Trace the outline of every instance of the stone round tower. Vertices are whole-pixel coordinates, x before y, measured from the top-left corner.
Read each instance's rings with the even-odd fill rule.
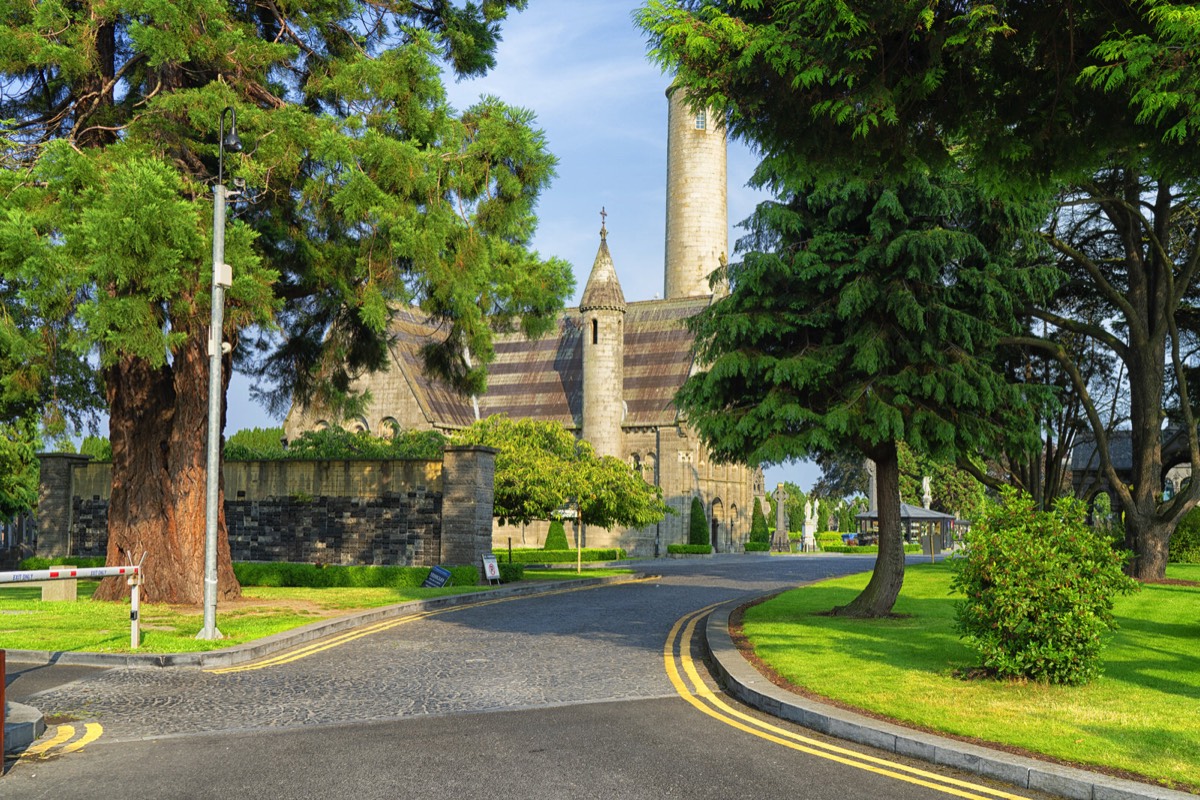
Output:
[[[728,251],[727,174],[726,130],[715,114],[708,110],[696,112],[688,106],[684,91],[668,90],[668,157],[664,296],[668,299],[712,294],[708,281],[709,274],[720,266]]]
[[[598,455],[623,456],[622,425],[624,414],[623,377],[625,301],[606,240],[607,229],[602,224],[601,241],[594,264],[579,305],[582,327],[583,438],[590,442]]]

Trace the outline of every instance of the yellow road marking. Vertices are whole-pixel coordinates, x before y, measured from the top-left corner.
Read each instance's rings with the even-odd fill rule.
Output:
[[[331,637],[327,637],[296,649],[249,664],[204,670],[211,674],[228,674],[258,670],[290,663],[348,643],[363,637],[373,635],[418,620],[466,608],[473,608],[535,597],[557,596],[563,594],[600,588],[648,581],[653,578],[636,578],[628,580],[613,582],[599,586],[572,587],[537,594],[487,600],[385,620]]]
[[[785,747],[848,766],[971,800],[990,800],[997,797],[1007,800],[1025,800],[1021,796],[944,776],[822,742],[787,730],[747,715],[727,705],[709,689],[700,676],[690,655],[691,641],[698,621],[719,604],[715,604],[679,619],[672,628],[664,649],[664,662],[668,676],[680,696],[705,714],[734,728]],[[677,637],[679,641],[679,660],[694,689],[688,689],[675,662],[674,650]]]
[[[66,742],[75,736],[75,727],[68,725],[58,725],[55,734],[51,739],[32,745],[22,753],[22,757],[28,756],[33,757],[38,756],[53,748]]]
[[[102,735],[103,730],[101,725],[97,723],[85,723],[85,733],[81,738],[62,747],[58,752],[63,754],[77,752],[87,745],[96,740]]]
[[[36,743],[20,753],[17,760],[28,760],[48,758],[59,755],[77,752],[87,745],[99,739],[103,732],[102,726],[97,723],[85,723],[83,736],[75,741],[71,741],[75,736],[77,731],[73,725],[57,725],[54,736],[49,739]]]

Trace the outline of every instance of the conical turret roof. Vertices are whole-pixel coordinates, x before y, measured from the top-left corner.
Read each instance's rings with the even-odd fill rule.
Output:
[[[626,312],[626,303],[606,240],[607,231],[603,225],[601,231],[601,242],[588,280],[579,304],[580,311],[605,309]]]

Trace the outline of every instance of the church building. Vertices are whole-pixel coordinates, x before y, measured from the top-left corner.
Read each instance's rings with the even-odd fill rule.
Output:
[[[692,497],[702,499],[714,547],[719,552],[737,551],[749,536],[754,497],[764,495],[762,470],[741,464],[714,464],[700,440],[675,408],[672,397],[695,368],[686,320],[714,301],[708,278],[728,253],[726,138],[724,128],[709,113],[692,111],[679,94],[669,91],[667,192],[664,299],[626,302],[602,223],[598,251],[578,307],[563,310],[552,333],[533,341],[518,333],[498,336],[486,394],[467,398],[422,373],[420,346],[436,333],[417,309],[401,309],[394,318],[390,369],[364,377],[359,389],[370,389],[372,401],[363,417],[340,422],[348,428],[384,435],[396,430],[438,430],[448,434],[493,414],[558,421],[592,444],[598,454],[620,457],[663,490],[665,501],[677,512],[645,529],[585,529],[585,547],[623,547],[632,556],[664,555],[668,544],[686,543]],[[548,525],[538,524],[522,527],[494,527],[494,546],[541,546]],[[287,437],[338,422],[324,417],[319,408],[293,408],[284,423]]]

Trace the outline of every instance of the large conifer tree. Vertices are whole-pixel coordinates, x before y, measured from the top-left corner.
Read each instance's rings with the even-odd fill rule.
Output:
[[[1184,0],[1033,2],[914,3],[903,0],[813,0],[801,3],[763,3],[756,0],[649,0],[640,17],[657,56],[696,97],[726,111],[731,131],[810,175],[902,175],[965,163],[972,180],[998,196],[1060,199],[1060,213],[1041,233],[1072,278],[1061,296],[1025,309],[1031,319],[1045,322],[1018,343],[1059,363],[1079,399],[1108,485],[1121,505],[1136,577],[1162,579],[1171,531],[1181,516],[1200,502],[1200,480],[1167,501],[1162,494],[1164,472],[1174,459],[1164,449],[1165,405],[1178,407],[1175,457],[1200,474],[1200,433],[1185,374],[1200,271],[1200,190],[1197,186],[1200,80],[1195,66],[1200,40],[1194,4]],[[1115,395],[1127,402],[1133,458],[1129,474],[1117,471],[1107,435],[1111,418],[1088,384],[1089,363],[1076,354],[1098,352],[1117,359],[1124,382]],[[1031,490],[1060,486],[1013,461]],[[1097,316],[1077,316],[1069,301],[1087,295]],[[1062,460],[1052,441],[1037,459]],[[1065,345],[1064,336],[1087,341],[1083,349]],[[1164,389],[1177,397],[1164,405]]]
[[[693,319],[699,361],[708,366],[686,381],[676,400],[717,458],[775,463],[799,456],[858,453],[876,461],[880,548],[872,579],[861,595],[838,612],[857,617],[889,614],[903,582],[904,558],[900,516],[898,441],[943,458],[1033,439],[1030,395],[1006,381],[992,363],[993,348],[1014,320],[1017,306],[1044,286],[1042,271],[1019,269],[1021,253],[1012,237],[1022,230],[1018,215],[993,198],[977,198],[950,173],[938,179],[915,175],[904,180],[850,179],[808,184],[787,172],[787,161],[768,159],[760,169],[760,179],[768,174],[779,200],[762,203],[751,221],[752,235],[740,244],[745,259],[726,268],[732,291]]]
[[[455,75],[478,75],[490,66],[503,17],[525,0],[485,0],[477,4],[304,0],[287,4],[184,0],[180,2],[5,2],[0,65],[7,86],[0,107],[12,144],[4,153],[3,270],[59,285],[72,306],[77,352],[97,354],[104,380],[113,449],[113,489],[109,512],[109,562],[146,552],[147,596],[160,601],[199,602],[202,592],[212,186],[218,177],[218,129],[226,107],[235,111],[243,153],[225,153],[224,180],[246,184],[231,206],[225,253],[234,274],[222,338],[279,384],[278,397],[319,400],[349,410],[352,375],[384,364],[390,307],[417,302],[442,323],[445,339],[429,343],[428,363],[458,385],[478,391],[491,353],[491,326],[521,323],[529,333],[543,329],[570,289],[569,268],[528,251],[535,198],[551,177],[554,163],[528,113],[487,98],[461,114],[446,106],[439,65],[445,61]],[[219,594],[228,599],[239,592],[223,534],[219,550]],[[280,336],[247,344],[248,325],[271,331],[278,324]],[[112,598],[126,589],[115,582],[98,593]]]

